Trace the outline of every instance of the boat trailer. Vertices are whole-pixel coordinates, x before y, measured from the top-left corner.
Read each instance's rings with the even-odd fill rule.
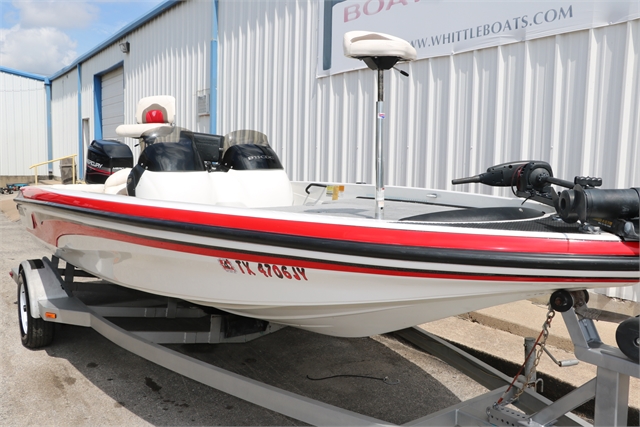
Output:
[[[95,280],[91,275],[68,264],[60,269],[58,257],[24,261],[10,272],[17,285],[22,343],[27,348],[45,347],[52,342],[55,323],[90,327],[117,345],[156,364],[233,396],[311,425],[393,425],[387,422],[318,401],[250,379],[180,353],[159,344],[219,343],[246,342],[276,331],[282,326],[254,319],[242,318],[224,313],[142,293],[134,300],[115,302],[83,301],[77,296],[88,290],[107,289],[111,295],[114,284]],[[530,373],[513,379],[442,339],[416,327],[393,333],[422,350],[436,357],[493,391],[405,424],[425,426],[510,426],[591,425],[570,412],[595,397],[594,423],[598,426],[627,426],[630,377],[640,378],[640,368],[637,360],[632,360],[619,349],[602,343],[582,293],[560,291],[552,294],[550,306],[561,313],[574,345],[576,359],[597,366],[596,377],[554,402],[537,393]],[[158,330],[132,331],[117,325],[117,318],[132,318],[205,319],[207,330],[194,331]],[[637,354],[638,340],[638,318],[628,318],[621,323],[625,337]]]

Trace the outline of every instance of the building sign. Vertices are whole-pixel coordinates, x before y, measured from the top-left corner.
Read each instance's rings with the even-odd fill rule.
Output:
[[[318,75],[323,76],[364,68],[364,63],[343,56],[342,37],[348,31],[357,30],[381,32],[403,38],[413,45],[420,59],[447,55],[608,25],[640,18],[640,1],[540,1],[536,2],[515,0],[490,2],[484,1],[424,0],[320,0],[319,48]]]

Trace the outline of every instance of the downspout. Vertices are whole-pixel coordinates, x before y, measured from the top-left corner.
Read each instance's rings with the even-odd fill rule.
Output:
[[[93,80],[93,85],[94,97],[93,101],[94,105],[94,139],[98,140],[102,138],[102,110],[101,106],[102,100],[102,84],[101,75],[94,75]]]
[[[45,78],[44,82],[45,92],[45,98],[46,118],[47,122],[46,127],[47,149],[47,160],[50,161],[53,159],[53,153],[52,130],[51,106],[52,98],[52,91],[51,82],[49,78]],[[53,176],[53,166],[50,162],[48,165],[48,177],[50,180]]]
[[[81,63],[77,63],[78,83],[78,147],[78,177],[80,180],[84,179],[84,171],[83,167],[84,161],[83,144],[83,140],[82,107],[82,82]]]
[[[210,46],[211,55],[210,60],[210,95],[209,99],[210,105],[209,104],[210,118],[210,128],[209,132],[213,134],[217,133],[217,88],[218,66],[218,0],[214,0],[212,7],[213,11],[212,14],[212,32]]]

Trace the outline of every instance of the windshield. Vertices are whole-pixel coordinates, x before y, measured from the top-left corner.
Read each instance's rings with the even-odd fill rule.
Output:
[[[263,133],[258,131],[250,130],[238,130],[227,134],[224,138],[224,148],[225,150],[230,147],[235,145],[244,144],[253,144],[261,146],[269,146],[268,140],[267,136]]]
[[[180,127],[174,126],[160,126],[142,134],[142,138],[146,144],[152,144],[158,142],[178,142],[186,140],[190,140],[190,138],[181,134],[184,132],[189,132],[188,130]]]

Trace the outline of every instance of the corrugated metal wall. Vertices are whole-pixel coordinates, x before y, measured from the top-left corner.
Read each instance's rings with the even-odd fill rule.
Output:
[[[336,163],[327,159],[319,162],[321,152],[325,149],[324,139],[315,133],[326,125],[320,116],[323,103],[327,99],[320,93],[330,81],[318,81],[315,76],[316,58],[316,35],[317,23],[316,2],[272,1],[220,1],[219,6],[219,37],[220,43],[218,85],[218,133],[224,133],[243,128],[255,129],[266,133],[271,143],[277,150],[290,177],[318,179],[335,175],[331,169]]]
[[[95,139],[94,76],[99,76],[119,66],[124,66],[124,123],[135,123],[135,113],[138,101],[142,97],[156,95],[171,95],[176,97],[176,125],[204,132],[209,131],[209,116],[198,116],[196,110],[197,94],[209,90],[209,73],[212,7],[211,2],[190,1],[181,3],[148,23],[138,28],[121,40],[102,50],[81,64],[82,94],[81,106],[83,119],[89,119],[90,139]],[[77,111],[77,71],[73,70],[53,80],[53,109],[59,115],[54,119],[53,144],[57,151],[65,151],[64,155],[78,153],[79,125]],[[119,43],[129,41],[131,53],[127,54],[120,51]],[[125,138],[137,157],[136,139]],[[70,95],[74,100],[67,99],[66,89],[70,83],[76,85]]]
[[[386,183],[392,185],[421,186],[451,189],[450,179],[480,173],[493,164],[522,159],[548,160],[558,177],[571,179],[575,175],[602,176],[605,187],[640,187],[640,19],[625,23],[400,65],[411,74],[408,79],[395,72],[387,72],[385,82]],[[222,0],[220,4],[219,129],[222,133],[241,128],[250,128],[266,132],[293,180],[373,181],[375,73],[365,70],[316,79],[318,2],[299,0],[260,1]],[[508,190],[484,188],[472,183],[455,189],[508,195]],[[640,286],[614,291],[614,295],[639,299]]]
[[[78,153],[78,75],[75,70],[67,73],[61,76],[52,83],[51,119],[52,125],[53,157],[54,159]],[[54,176],[60,176],[59,162],[54,162],[53,166]]]
[[[189,1],[184,2],[133,32],[127,38],[131,46],[131,54],[125,56],[125,121],[135,124],[135,113],[138,101],[142,97],[154,95],[173,95],[176,99],[176,125],[196,131],[209,132],[209,116],[198,116],[197,111],[197,94],[209,90],[210,50],[210,43],[212,36],[212,2]],[[132,139],[129,143],[138,143]]]
[[[385,90],[388,184],[450,188],[450,179],[479,172],[496,163],[529,158],[549,161],[559,175],[569,177],[579,174],[601,175],[608,187],[639,185],[640,96],[639,79],[640,19],[627,23],[400,65],[412,75],[407,79],[394,72],[387,72]],[[373,164],[375,73],[366,70],[315,79],[317,55],[316,40],[318,14],[316,1],[220,1],[220,126],[224,132],[243,127],[252,127],[267,132],[284,158],[293,179],[373,180]],[[488,192],[473,185],[469,189]]]
[[[46,131],[47,127],[45,86],[43,81],[3,72],[0,72],[0,131],[0,176],[28,176],[34,173],[28,166],[47,160],[47,138]],[[44,175],[47,171],[40,167],[40,173]]]

